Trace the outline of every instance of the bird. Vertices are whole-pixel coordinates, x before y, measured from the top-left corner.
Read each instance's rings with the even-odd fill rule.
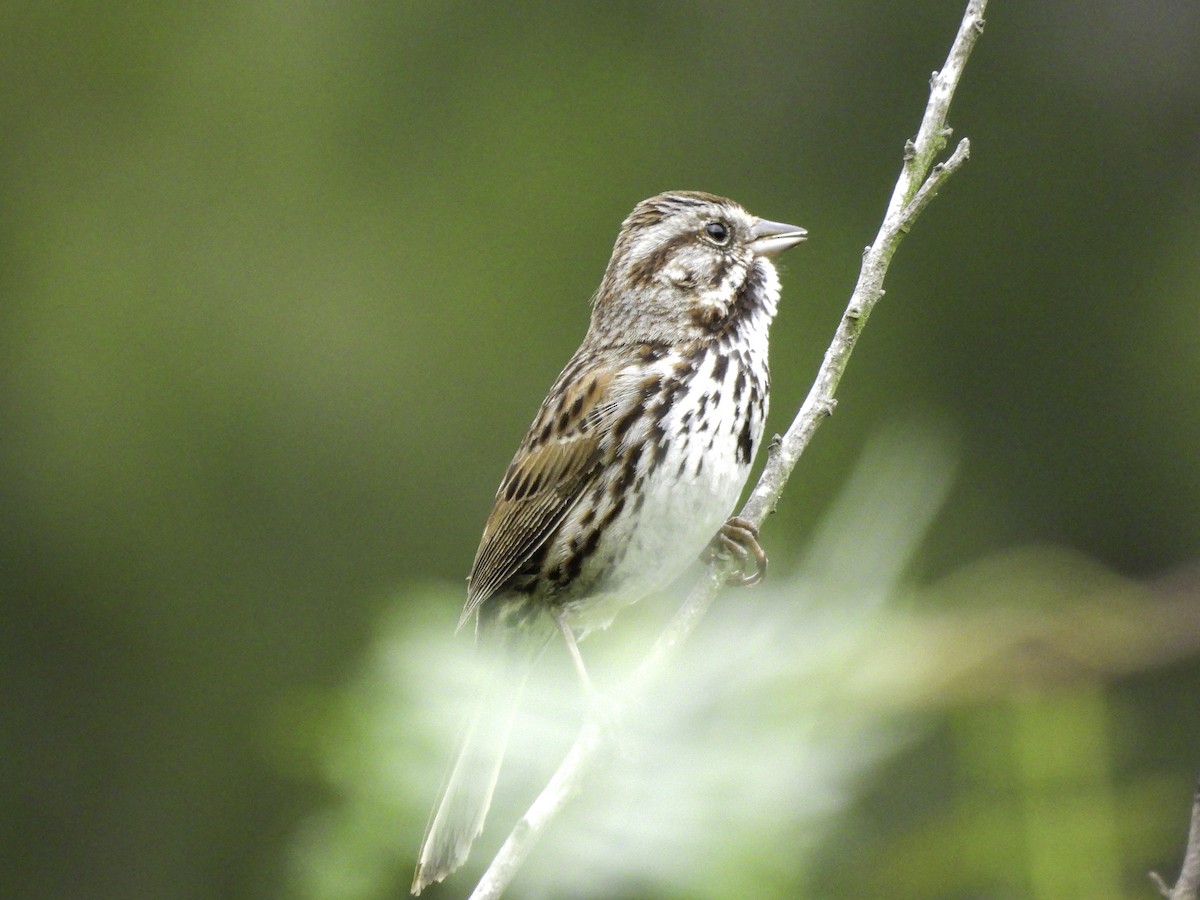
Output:
[[[535,657],[559,633],[587,686],[587,675],[576,644],[590,633],[607,627],[621,609],[665,587],[702,554],[725,551],[737,560],[736,583],[753,584],[765,573],[766,560],[752,523],[732,515],[763,437],[769,398],[768,336],[781,293],[773,256],[807,239],[803,228],[758,218],[730,199],[699,191],[672,191],[639,202],[623,222],[592,306],[586,337],[550,389],[500,482],[472,565],[459,628],[474,622],[476,651],[484,656],[488,673],[422,841],[412,887],[414,896],[459,868],[484,826],[526,675]]]

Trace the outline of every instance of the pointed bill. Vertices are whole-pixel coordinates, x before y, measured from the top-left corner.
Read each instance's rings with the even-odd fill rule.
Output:
[[[751,230],[752,239],[747,246],[757,254],[769,256],[774,255],[799,243],[806,239],[807,233],[805,229],[793,225],[763,220],[758,220]]]

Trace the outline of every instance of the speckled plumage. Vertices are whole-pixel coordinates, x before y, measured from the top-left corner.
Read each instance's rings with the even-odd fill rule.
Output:
[[[507,670],[520,669],[562,624],[579,637],[607,626],[621,608],[670,583],[702,552],[734,509],[762,438],[769,399],[768,332],[779,295],[779,281],[769,256],[804,239],[804,230],[758,219],[730,200],[699,192],[674,192],[643,200],[625,220],[594,303],[590,326],[583,343],[556,380],[500,484],[472,569],[462,624],[477,616],[479,642]],[[482,825],[500,763],[517,691],[490,686],[429,826],[412,888],[415,892],[458,867]],[[495,678],[497,686],[524,678]]]

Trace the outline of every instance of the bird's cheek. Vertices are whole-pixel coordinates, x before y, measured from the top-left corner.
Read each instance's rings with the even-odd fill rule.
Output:
[[[661,271],[661,280],[676,287],[687,289],[689,285],[694,285],[695,278],[692,272],[678,260],[674,260],[665,265]]]
[[[712,329],[726,318],[729,312],[724,292],[716,290],[711,290],[703,292],[697,292],[694,296],[694,300],[690,307],[693,321],[705,329]]]

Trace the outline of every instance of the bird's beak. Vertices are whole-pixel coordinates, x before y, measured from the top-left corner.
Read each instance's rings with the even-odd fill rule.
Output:
[[[807,236],[806,230],[793,225],[763,220],[758,220],[751,230],[752,239],[747,246],[757,254],[771,256],[791,247],[805,240]]]

